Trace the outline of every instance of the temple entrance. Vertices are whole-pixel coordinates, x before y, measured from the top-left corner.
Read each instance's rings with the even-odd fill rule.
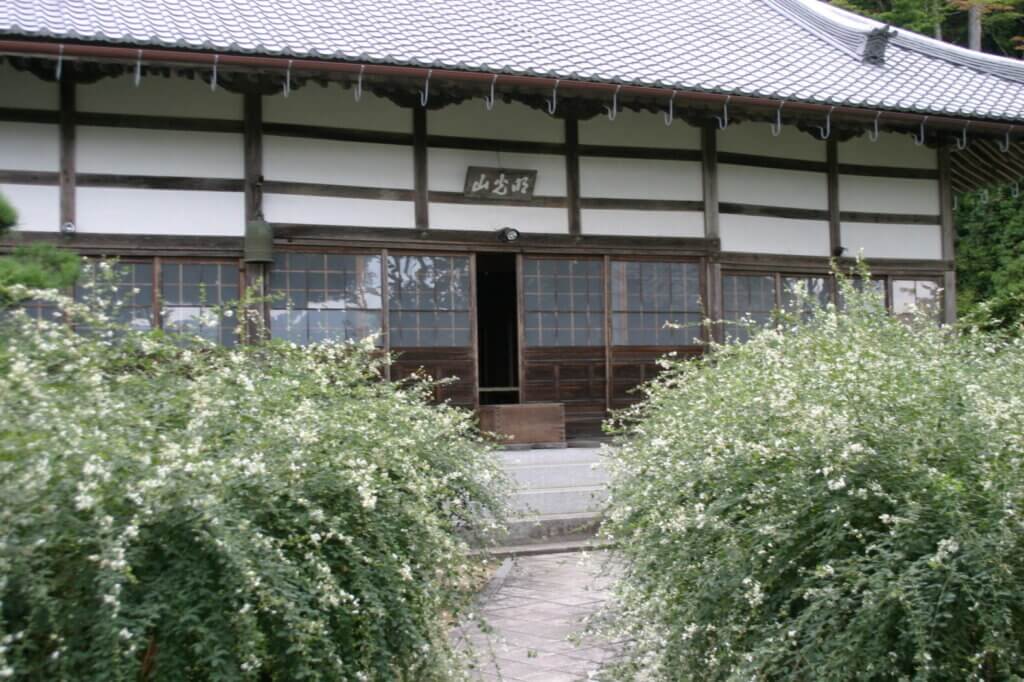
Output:
[[[518,363],[519,347],[516,258],[514,254],[477,254],[477,280],[478,369],[480,405],[514,404],[519,402],[519,372]]]

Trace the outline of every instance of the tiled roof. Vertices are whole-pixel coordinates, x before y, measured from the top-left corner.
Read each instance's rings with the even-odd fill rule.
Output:
[[[844,12],[814,0],[443,0],[4,0],[0,5],[0,36],[46,38],[404,65],[530,75],[726,93],[955,116],[1024,120],[1024,64],[1014,60],[982,55],[900,30],[888,43],[884,65],[866,64],[862,58],[866,34],[882,25]]]

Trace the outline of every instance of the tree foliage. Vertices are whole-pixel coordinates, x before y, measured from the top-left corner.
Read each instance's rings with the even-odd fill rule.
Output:
[[[17,212],[7,198],[2,194],[0,194],[0,238],[12,227],[17,223],[18,217]]]
[[[1021,516],[1024,494],[1024,339],[977,333],[957,335],[922,316],[907,324],[887,314],[875,293],[858,293],[844,284],[849,314],[826,310],[806,321],[793,320],[696,361],[667,361],[667,370],[646,388],[647,400],[625,417],[626,440],[611,449],[612,493],[606,532],[618,545],[624,568],[608,613],[619,639],[628,641],[627,657],[608,679],[693,681],[776,680],[1019,680],[1024,666],[1024,538]]]
[[[0,677],[18,680],[272,680],[418,681],[459,679],[462,667],[448,639],[449,624],[470,603],[477,565],[467,551],[466,533],[492,526],[499,511],[498,471],[468,412],[427,403],[430,386],[381,381],[381,362],[371,343],[327,343],[306,348],[279,342],[225,349],[187,338],[137,332],[111,324],[107,306],[90,308],[42,291],[30,295],[53,300],[77,326],[37,321],[20,312],[7,313],[0,327],[0,649]]]
[[[1024,319],[1024,196],[1014,197],[1009,189],[990,191],[984,195],[968,195],[961,197],[956,217],[957,229],[958,306],[964,312],[970,314],[984,304],[984,316],[1014,327],[1017,320]]]

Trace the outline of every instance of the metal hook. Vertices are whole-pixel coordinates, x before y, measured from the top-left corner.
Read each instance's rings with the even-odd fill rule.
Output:
[[[836,106],[832,106],[829,111],[827,116],[826,123],[826,127],[818,127],[820,134],[820,140],[826,140],[830,138],[831,132],[831,116]]]
[[[1018,198],[1020,195],[1020,188],[1019,183],[1016,182],[1011,185],[1011,196],[1014,198]]]
[[[288,97],[290,95],[291,83],[291,72],[293,60],[289,59],[286,72],[286,76],[283,88],[283,93],[284,97]]]
[[[492,79],[489,96],[484,96],[484,101],[485,107],[487,111],[492,111],[495,103],[495,85],[499,75],[495,74]]]
[[[58,58],[56,66],[55,75],[56,80],[60,82],[62,75],[62,70],[64,50],[64,46],[62,43],[59,47],[59,51]]]
[[[782,100],[776,112],[775,122],[771,124],[771,133],[773,137],[777,137],[781,134],[782,126],[782,121],[781,116],[782,110],[786,102]]]
[[[1005,142],[996,142],[1001,152],[1006,153],[1010,152],[1011,144],[1011,140],[1010,135],[1014,127],[1015,126],[1010,125],[1005,134]]]
[[[920,127],[920,136],[915,134],[913,137],[914,143],[918,146],[922,146],[925,142],[925,125],[929,117],[925,115],[921,122]]]
[[[361,100],[363,89],[363,77],[365,69],[365,65],[361,65],[361,66],[357,80],[356,86],[354,90],[354,98],[357,103]]]
[[[616,88],[613,98],[613,102],[611,107],[605,106],[609,121],[614,122],[617,117],[618,109],[618,96],[622,86],[619,84]]]
[[[560,79],[556,79],[553,89],[551,98],[548,102],[548,111],[549,115],[554,115],[557,107],[557,93],[560,81]]]
[[[967,134],[967,130],[971,122],[967,122],[965,125],[960,138],[955,140],[957,150],[962,151],[966,149],[968,145]]]
[[[430,81],[432,74],[432,69],[428,69],[427,77],[426,77],[424,89],[420,91],[420,102],[422,107],[426,107],[428,102],[430,93],[429,89]]]
[[[141,48],[137,52],[137,60],[134,71],[134,87],[140,87],[141,77],[142,53]]]
[[[958,195],[954,195],[953,207],[954,211],[958,210],[959,208],[959,199]]]
[[[874,126],[873,131],[868,131],[869,139],[873,142],[877,142],[879,138],[879,122],[882,112],[878,111],[874,120]]]
[[[214,61],[211,80],[211,92],[217,91],[218,83],[218,76],[219,58],[219,54],[214,56]]]
[[[677,94],[677,90],[673,90],[672,95],[670,99],[668,111],[667,113],[663,115],[666,127],[671,127],[674,119],[674,100]]]
[[[983,204],[987,204],[989,200],[989,194],[987,189],[983,189],[985,190],[981,190],[981,203]]]
[[[728,114],[728,106],[731,99],[731,95],[726,97],[723,107],[723,117],[715,116],[714,117],[717,121],[719,129],[723,129],[727,128],[729,123]]]

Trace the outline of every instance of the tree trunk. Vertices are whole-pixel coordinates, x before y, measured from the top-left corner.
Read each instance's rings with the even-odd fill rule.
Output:
[[[981,51],[982,27],[982,8],[980,4],[975,3],[968,6],[968,45],[971,50]]]

